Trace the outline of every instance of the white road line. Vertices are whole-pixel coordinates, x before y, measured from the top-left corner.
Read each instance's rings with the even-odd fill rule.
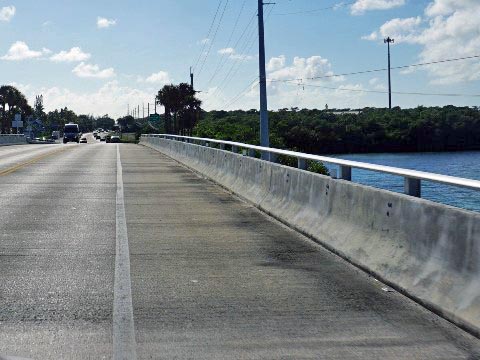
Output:
[[[116,203],[116,248],[115,269],[114,292],[113,321],[113,358],[117,360],[121,359],[136,360],[136,346],[134,324],[131,289],[130,270],[130,264],[128,239],[124,200],[123,177],[119,146],[117,143],[117,180]]]

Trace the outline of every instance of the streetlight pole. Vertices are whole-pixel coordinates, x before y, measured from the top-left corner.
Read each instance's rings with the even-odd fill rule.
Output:
[[[260,145],[263,147],[269,147],[269,128],[268,115],[267,98],[266,79],[265,56],[264,26],[264,15],[263,8],[265,4],[262,0],[258,0],[258,19],[259,41],[259,75],[260,97]],[[266,153],[262,153],[262,159],[267,160],[268,154]]]
[[[384,43],[387,43],[388,51],[388,77],[389,95],[389,109],[393,108],[392,107],[391,92],[391,71],[390,52],[390,43],[394,43],[394,39],[391,39],[390,37],[386,37],[388,38],[384,39]]]

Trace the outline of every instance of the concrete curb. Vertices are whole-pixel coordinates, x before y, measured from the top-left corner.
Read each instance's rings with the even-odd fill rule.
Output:
[[[0,134],[0,146],[15,145],[27,144],[27,140],[25,136],[24,135],[8,134]]]
[[[400,194],[373,188],[243,156],[226,151],[158,138],[142,139],[141,143],[165,154],[209,178],[245,199],[270,215],[301,232],[430,309],[475,335],[480,337],[480,214]]]

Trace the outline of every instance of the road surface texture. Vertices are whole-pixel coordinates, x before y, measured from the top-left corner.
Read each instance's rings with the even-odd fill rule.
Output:
[[[383,290],[384,285],[297,233],[266,216],[251,206],[157,152],[134,144],[106,144],[89,138],[89,144],[0,147],[0,358],[57,359],[100,359],[104,358],[173,359],[480,359],[480,341],[396,292]]]

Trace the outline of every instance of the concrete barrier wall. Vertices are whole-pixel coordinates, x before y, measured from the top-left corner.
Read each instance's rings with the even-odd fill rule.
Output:
[[[429,201],[332,178],[216,149],[159,138],[142,138],[141,144],[151,147],[169,156],[227,188],[276,218],[316,240],[323,245],[445,317],[479,336],[480,332],[480,214],[447,206]]]
[[[0,134],[0,146],[11,145],[26,144],[27,142],[26,137],[23,135],[9,134]]]

